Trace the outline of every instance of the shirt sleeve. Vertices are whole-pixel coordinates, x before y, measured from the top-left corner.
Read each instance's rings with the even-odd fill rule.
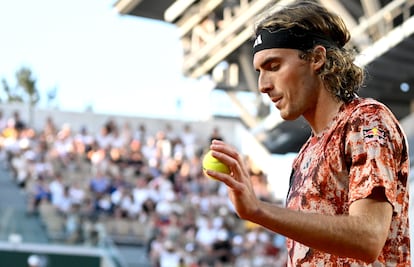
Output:
[[[383,187],[388,201],[395,207],[397,195],[398,174],[403,148],[404,136],[394,115],[384,106],[379,104],[371,104],[359,106],[350,117],[346,139],[346,154],[350,160],[349,179],[349,204],[357,200],[365,198],[369,196],[375,187]]]

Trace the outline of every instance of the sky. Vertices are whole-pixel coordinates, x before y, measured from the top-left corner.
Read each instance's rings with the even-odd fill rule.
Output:
[[[121,16],[113,7],[114,0],[0,0],[0,79],[5,79],[11,87],[16,84],[15,73],[24,66],[30,68],[36,80],[41,99],[39,107],[57,108],[64,111],[84,111],[90,106],[95,113],[191,120],[201,120],[208,119],[212,113],[222,115],[237,116],[238,112],[223,92],[213,89],[214,85],[207,79],[195,80],[184,77],[181,70],[183,60],[181,43],[175,26],[164,22],[132,16]],[[251,94],[240,94],[239,97],[247,109],[254,115],[257,99]],[[47,92],[57,87],[57,99],[52,103],[47,103]],[[282,169],[278,169],[279,176]],[[277,187],[281,190],[285,187]]]
[[[214,107],[224,109],[218,112],[234,114],[234,110],[221,103],[226,100],[217,90],[213,92],[214,84],[208,79],[195,80],[183,76],[181,72],[182,60],[182,50],[176,27],[165,22],[144,18],[119,14],[113,6],[114,0],[14,0],[0,2],[0,35],[2,41],[0,47],[0,79],[4,79],[13,87],[16,83],[15,73],[22,67],[30,67],[41,97],[40,107],[57,107],[62,110],[73,111],[83,111],[90,107],[97,113],[162,117],[209,117]],[[51,104],[47,100],[47,92],[57,88],[57,97]],[[211,99],[217,100],[212,105]]]

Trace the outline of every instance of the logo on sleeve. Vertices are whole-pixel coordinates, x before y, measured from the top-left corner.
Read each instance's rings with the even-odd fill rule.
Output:
[[[376,127],[369,129],[364,129],[363,131],[364,141],[367,142],[376,141],[380,141],[380,142],[384,140],[386,136],[385,132],[383,130]]]

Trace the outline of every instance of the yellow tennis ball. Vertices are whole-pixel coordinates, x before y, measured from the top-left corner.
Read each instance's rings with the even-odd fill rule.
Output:
[[[204,172],[207,170],[211,170],[223,173],[229,174],[230,172],[230,170],[227,165],[226,165],[211,155],[211,151],[208,151],[204,156],[202,164]],[[212,178],[214,178],[210,176],[206,174],[208,177]]]

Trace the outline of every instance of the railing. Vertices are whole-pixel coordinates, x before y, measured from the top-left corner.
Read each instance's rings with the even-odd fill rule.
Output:
[[[411,17],[414,15],[414,0],[394,0],[380,10],[374,15],[368,18],[361,18],[357,27],[351,29],[352,42],[360,52],[385,36],[395,28],[401,25]]]

